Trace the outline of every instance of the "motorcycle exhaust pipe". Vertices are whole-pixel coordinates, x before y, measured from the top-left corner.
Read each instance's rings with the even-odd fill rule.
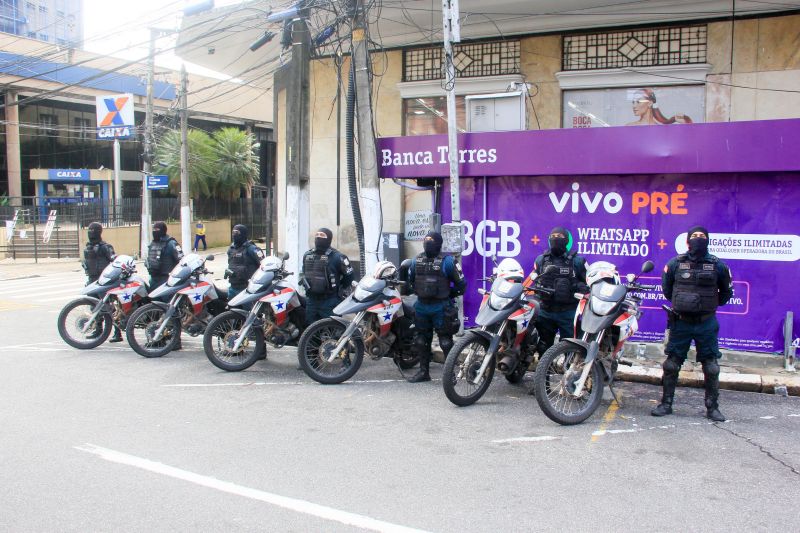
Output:
[[[506,374],[512,372],[516,367],[518,363],[517,359],[511,355],[505,355],[500,361],[497,366],[498,370]]]

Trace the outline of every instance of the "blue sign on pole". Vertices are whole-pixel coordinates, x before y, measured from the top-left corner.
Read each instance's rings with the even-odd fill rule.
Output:
[[[147,178],[147,188],[151,190],[166,189],[168,188],[169,181],[169,177],[166,175],[148,175]]]

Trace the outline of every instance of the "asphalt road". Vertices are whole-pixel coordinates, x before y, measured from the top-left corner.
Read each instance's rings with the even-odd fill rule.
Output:
[[[183,340],[183,350],[158,359],[143,359],[121,342],[81,352],[61,342],[55,326],[58,310],[83,286],[80,272],[52,273],[12,280],[0,270],[0,466],[0,531],[405,531],[665,531],[796,530],[800,492],[800,398],[722,391],[721,405],[730,422],[712,425],[703,416],[701,389],[679,389],[674,416],[656,420],[648,415],[661,390],[648,385],[620,384],[623,407],[605,401],[593,418],[577,427],[561,427],[548,420],[528,393],[532,373],[520,387],[497,377],[485,397],[472,407],[458,409],[446,400],[439,382],[409,385],[389,361],[366,361],[351,383],[322,387],[303,374],[291,349],[277,350],[244,373],[223,373],[206,360],[198,339]],[[433,378],[441,377],[441,365],[433,365]]]

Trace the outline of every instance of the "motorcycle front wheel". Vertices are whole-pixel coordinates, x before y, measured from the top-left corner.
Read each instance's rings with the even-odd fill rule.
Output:
[[[85,332],[81,331],[91,316],[94,308],[99,301],[89,298],[81,298],[68,303],[58,315],[57,323],[58,331],[62,339],[69,345],[78,349],[92,349],[104,343],[112,331],[112,317],[109,313],[101,312],[95,320],[95,325]]]
[[[598,361],[595,360],[580,396],[574,396],[575,385],[580,377],[585,365],[585,352],[573,344],[566,342],[561,342],[547,350],[538,364],[534,377],[534,391],[538,404],[547,417],[562,425],[573,425],[581,423],[590,417],[598,407],[602,398],[603,381]]]
[[[486,356],[486,352],[489,346],[489,341],[483,337],[474,333],[468,332],[451,348],[444,365],[442,381],[445,394],[452,403],[459,406],[467,406],[472,404],[482,397],[491,383],[494,375],[495,367],[494,361],[490,362],[478,383],[473,383]]]
[[[126,326],[126,335],[129,344],[137,354],[150,358],[161,357],[174,349],[180,340],[181,325],[178,319],[173,317],[167,325],[161,338],[157,341],[153,340],[156,332],[160,326],[165,314],[165,308],[154,304],[148,304],[136,310],[128,319]]]
[[[329,317],[312,323],[303,333],[298,344],[298,358],[300,366],[309,377],[322,384],[339,384],[351,378],[358,370],[362,364],[364,347],[360,341],[352,338],[348,341],[332,361],[328,360],[347,326]]]
[[[262,329],[252,326],[247,337],[241,344],[237,351],[231,350],[247,317],[233,311],[228,311],[220,314],[210,321],[206,328],[203,338],[203,345],[205,353],[210,362],[220,369],[233,372],[245,370],[255,363],[265,348]]]

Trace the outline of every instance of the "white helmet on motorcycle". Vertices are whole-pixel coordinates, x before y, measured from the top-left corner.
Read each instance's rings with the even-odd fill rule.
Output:
[[[395,277],[397,273],[397,269],[394,264],[389,261],[384,260],[377,263],[373,271],[372,277],[376,279],[387,279]]]
[[[123,274],[130,275],[134,273],[136,269],[135,261],[132,256],[126,255],[118,255],[114,260],[112,264],[113,267],[120,268]]]
[[[260,266],[260,270],[266,272],[273,271],[277,271],[281,269],[282,264],[282,260],[275,256],[267,256],[261,261]]]
[[[504,258],[499,264],[496,269],[496,273],[498,278],[504,279],[509,281],[520,282],[525,278],[524,272],[519,262],[512,258]]]
[[[588,285],[591,286],[601,280],[605,280],[610,283],[617,285],[620,285],[620,277],[614,265],[608,262],[602,261],[594,262],[588,267],[586,279]]]

